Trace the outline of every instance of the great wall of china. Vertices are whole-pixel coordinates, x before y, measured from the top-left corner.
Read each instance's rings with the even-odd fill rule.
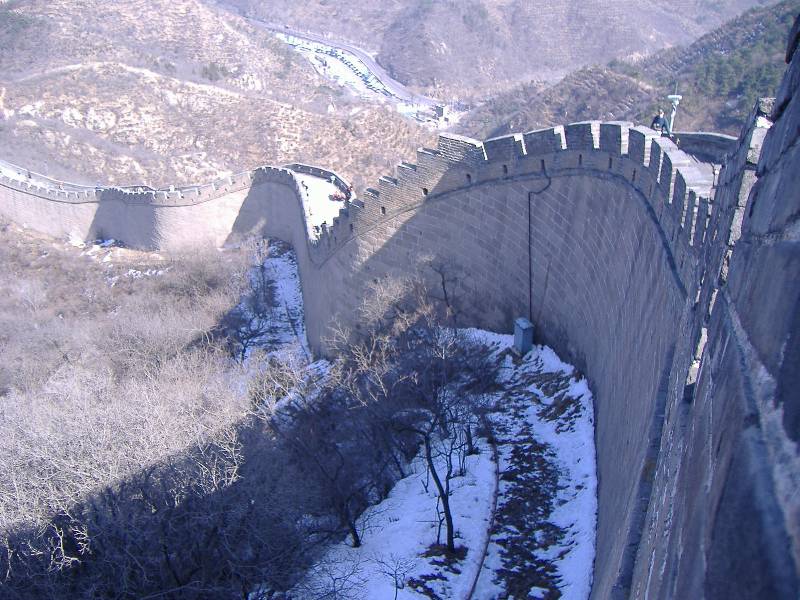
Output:
[[[593,598],[797,598],[800,563],[800,391],[800,57],[800,19],[793,28],[786,58],[790,65],[774,101],[759,101],[736,143],[711,136],[692,137],[695,157],[733,148],[719,168],[700,161],[649,129],[625,123],[585,122],[479,142],[444,134],[436,150],[420,149],[415,165],[403,163],[361,199],[347,204],[335,223],[316,240],[309,240],[297,182],[291,169],[263,168],[204,186],[170,191],[31,185],[25,178],[0,177],[0,215],[52,236],[113,237],[135,247],[168,248],[204,242],[218,244],[256,233],[292,243],[298,256],[310,343],[319,351],[332,318],[353,326],[353,314],[368,285],[382,276],[420,272],[437,289],[443,272],[462,324],[509,332],[514,317],[527,316],[535,323],[538,341],[548,343],[587,374],[594,387],[599,478],[599,510]]]

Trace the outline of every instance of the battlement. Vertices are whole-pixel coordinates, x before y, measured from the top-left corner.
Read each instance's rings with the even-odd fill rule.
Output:
[[[682,279],[689,280],[693,259],[697,258],[704,240],[707,219],[696,216],[710,209],[714,180],[713,169],[689,156],[667,138],[662,138],[652,130],[626,122],[587,121],[489,139],[484,142],[453,134],[441,134],[436,149],[420,148],[417,152],[417,164],[401,163],[393,174],[381,177],[375,187],[365,190],[362,207],[351,208],[325,231],[325,251],[331,254],[354,238],[427,202],[442,201],[454,194],[477,193],[485,186],[583,174],[623,180],[637,191],[649,205],[664,232],[665,240],[672,248]]]
[[[0,186],[21,192],[31,196],[63,203],[72,203],[77,204],[98,201],[98,188],[76,186],[71,184],[67,188],[60,187],[55,181],[53,186],[42,180],[29,180],[25,178],[12,178],[5,175],[0,175]]]
[[[247,189],[255,183],[268,181],[297,186],[291,169],[263,166],[255,169],[218,179],[206,184],[155,189],[145,186],[84,186],[77,184],[64,182],[38,175],[30,179],[22,175],[21,169],[18,177],[10,177],[0,173],[0,186],[15,190],[34,197],[61,202],[78,204],[105,201],[115,201],[130,205],[150,204],[156,206],[189,206],[210,201],[230,193]],[[343,185],[347,185],[336,174],[325,171],[330,175],[334,175]]]
[[[426,261],[436,259],[453,267],[452,296],[463,302],[461,324],[506,331],[514,316],[527,315],[536,325],[542,341],[551,345],[589,376],[596,391],[598,465],[600,476],[595,598],[615,597],[613,592],[652,578],[632,571],[650,566],[650,550],[664,552],[658,527],[672,532],[673,522],[659,523],[660,515],[671,514],[673,493],[656,487],[678,472],[684,446],[673,456],[671,442],[661,447],[661,431],[706,435],[702,428],[718,416],[701,416],[689,427],[683,419],[713,395],[694,391],[719,385],[721,402],[740,392],[723,387],[737,383],[741,362],[757,356],[755,351],[699,368],[706,341],[721,355],[731,351],[746,326],[759,334],[741,343],[768,345],[785,333],[777,328],[760,337],[758,324],[732,320],[733,295],[746,277],[741,267],[736,271],[734,246],[750,227],[759,235],[736,247],[739,260],[784,261],[771,232],[797,212],[786,163],[796,159],[798,100],[791,95],[799,80],[800,60],[794,59],[793,83],[775,103],[759,101],[737,141],[711,134],[688,134],[689,142],[715,158],[724,154],[723,165],[706,163],[649,128],[626,122],[584,121],[480,141],[452,134],[441,134],[435,148],[419,148],[415,163],[402,162],[356,199],[349,196],[349,185],[333,171],[309,165],[264,166],[199,185],[156,190],[144,186],[108,187],[79,186],[5,169],[0,176],[0,210],[8,218],[55,235],[112,236],[136,247],[163,247],[212,242],[220,245],[250,235],[275,236],[294,245],[301,274],[308,335],[312,347],[321,351],[331,318],[351,326],[366,289],[380,277],[424,271]],[[348,197],[332,225],[323,225],[318,239],[309,233],[296,172],[331,180]],[[769,301],[791,287],[779,278],[759,280],[757,268],[752,290],[770,287]],[[762,256],[748,258],[749,246],[763,242]],[[702,480],[689,498],[705,493],[712,487]],[[762,177],[765,200],[753,201]],[[737,477],[733,485],[749,485],[750,477]],[[694,465],[709,463],[687,453]],[[698,597],[695,589],[680,597]],[[638,549],[649,553],[635,560]],[[696,447],[708,447],[704,436]]]
[[[333,224],[324,228],[319,238],[306,240],[316,261],[323,261],[352,240],[381,226],[390,226],[392,220],[428,202],[440,202],[455,194],[478,193],[487,186],[501,185],[581,175],[611,178],[626,182],[646,201],[663,232],[665,242],[671,247],[681,279],[688,282],[705,239],[708,218],[697,216],[710,213],[712,190],[714,183],[713,171],[679,149],[672,141],[660,137],[650,129],[625,122],[586,121],[494,138],[483,142],[463,136],[448,133],[440,135],[436,148],[419,148],[416,163],[400,163],[393,174],[384,176],[356,202],[347,202]],[[0,184],[43,199],[69,203],[92,203],[113,201],[132,206],[193,206],[212,201],[266,182],[286,185],[295,191],[300,202],[299,186],[293,172],[305,173],[332,180],[349,198],[349,185],[332,170],[292,162],[282,168],[265,166],[219,179],[203,185],[154,190],[146,187],[82,187],[64,183],[37,176],[37,185],[22,180],[0,177]]]

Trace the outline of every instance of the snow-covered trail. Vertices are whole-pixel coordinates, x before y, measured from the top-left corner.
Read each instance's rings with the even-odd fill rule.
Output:
[[[334,40],[328,36],[292,29],[287,26],[274,23],[270,23],[250,17],[244,17],[250,24],[273,32],[283,39],[295,45],[300,45],[312,51],[322,51],[331,55],[337,54],[350,63],[349,69],[353,71],[357,76],[364,75],[372,81],[378,90],[385,90],[386,94],[400,102],[431,107],[437,104],[435,100],[415,93],[391,77],[376,61],[371,54],[350,43]]]
[[[473,598],[547,598],[557,591],[565,599],[587,599],[590,593],[594,558],[597,507],[593,404],[587,381],[576,374],[571,366],[562,362],[550,348],[537,346],[521,360],[509,353],[512,337],[476,331],[476,335],[490,343],[496,358],[502,362],[501,391],[495,396],[495,410],[489,415],[498,452],[500,477],[497,506],[486,556]]]

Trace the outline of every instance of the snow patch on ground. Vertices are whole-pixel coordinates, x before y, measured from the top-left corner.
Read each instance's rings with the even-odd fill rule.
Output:
[[[242,361],[246,363],[253,351],[259,349],[271,353],[300,352],[307,360],[311,355],[306,336],[302,296],[296,256],[293,250],[286,243],[270,240],[258,251],[255,263],[249,270],[250,290],[230,315],[231,336],[239,345],[239,354]]]
[[[394,106],[398,113],[427,125],[430,130],[448,127],[457,122],[452,120],[439,120],[434,117],[429,103],[416,103],[405,101],[393,93],[370,69],[358,56],[340,48],[334,48],[320,42],[296,37],[290,34],[278,33],[277,37],[290,45],[308,60],[317,73],[323,77],[349,90],[360,99]]]
[[[495,398],[495,411],[490,416],[498,449],[500,478],[498,504],[484,568],[476,586],[474,598],[492,598],[506,594],[515,597],[543,598],[556,589],[564,599],[588,599],[591,588],[595,547],[597,489],[592,396],[586,381],[548,347],[538,346],[521,359],[510,353],[513,336],[472,330],[472,335],[492,347],[495,357],[502,362],[501,381],[503,389]]]
[[[385,102],[392,95],[382,83],[357,56],[341,49],[333,48],[322,43],[300,38],[288,34],[278,33],[277,37],[288,43],[297,51],[306,57],[318,73],[344,87],[350,88],[356,96],[366,99],[380,99]]]
[[[590,592],[595,549],[596,509],[596,477],[592,397],[586,381],[548,347],[537,346],[522,359],[512,354],[513,337],[474,329],[466,331],[471,338],[487,346],[500,367],[500,389],[492,397],[493,407],[488,416],[497,450],[493,450],[486,438],[479,441],[480,455],[469,457],[467,473],[453,481],[454,519],[458,533],[457,546],[466,547],[466,556],[449,559],[430,550],[437,541],[436,495],[432,483],[426,491],[427,470],[420,456],[412,464],[414,473],[397,483],[387,499],[366,511],[360,520],[363,546],[353,549],[346,540],[330,548],[300,584],[289,594],[290,598],[316,597],[336,591],[332,597],[368,599],[457,598],[487,599],[500,597],[545,598],[557,593],[566,599],[586,599]]]
[[[284,324],[279,333],[279,343],[290,345],[299,343],[307,357],[311,355],[307,340],[305,326],[302,294],[296,256],[293,250],[289,250],[284,246],[271,243],[268,258],[264,263],[267,277],[275,283],[274,292],[275,306],[282,315],[280,319]]]
[[[428,476],[424,460],[419,455],[409,466],[410,475],[397,482],[387,498],[364,512],[358,520],[363,546],[353,549],[347,540],[332,545],[286,598],[330,597],[368,599],[457,598],[487,599],[501,597],[586,599],[590,594],[595,549],[597,490],[592,396],[585,379],[548,347],[537,346],[522,359],[512,352],[513,336],[472,329],[466,335],[485,346],[500,370],[497,390],[490,399],[489,422],[492,442],[485,438],[478,440],[479,454],[468,456],[466,473],[452,480],[451,501],[457,533],[456,545],[466,549],[465,554],[449,558],[432,549],[445,540],[445,529],[438,518],[436,490]],[[255,347],[272,352],[293,352],[297,359],[306,363],[308,383],[325,378],[328,365],[324,360],[308,365],[309,353],[305,332],[301,289],[294,252],[284,243],[271,241],[251,271],[252,293],[237,307],[253,333],[252,346],[244,350],[245,359]],[[292,402],[291,394],[280,402]]]
[[[426,585],[440,598],[465,598],[468,593],[480,567],[483,546],[490,520],[494,485],[494,466],[491,447],[483,440],[479,446],[479,454],[467,456],[467,474],[452,480],[451,504],[457,535],[456,544],[469,550],[463,560],[448,563],[441,555],[424,556],[430,547],[445,540],[444,524],[440,525],[436,510],[437,496],[433,482],[429,479],[424,459],[419,457],[411,463],[412,474],[398,482],[385,500],[367,510],[358,521],[363,534],[363,546],[354,549],[346,543],[335,545],[294,590],[292,597],[312,597],[336,589],[335,578],[339,578],[338,596],[330,597],[374,599],[397,599],[418,599],[422,596],[412,588]],[[438,466],[440,472],[446,470],[443,457]]]

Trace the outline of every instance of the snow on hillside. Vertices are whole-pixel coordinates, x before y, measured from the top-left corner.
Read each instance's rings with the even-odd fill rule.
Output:
[[[362,514],[363,546],[354,549],[345,542],[332,547],[290,597],[295,598],[317,597],[335,591],[336,597],[381,600],[387,598],[545,598],[557,590],[564,599],[586,599],[591,588],[596,516],[596,486],[592,399],[586,380],[579,377],[547,347],[536,347],[521,361],[510,352],[513,337],[471,329],[470,334],[490,347],[494,358],[502,364],[501,389],[494,396],[490,420],[496,444],[497,466],[490,443],[482,439],[478,456],[470,456],[466,475],[457,479],[452,498],[459,545],[467,549],[464,557],[445,557],[437,548],[445,535],[438,519],[436,495],[421,457],[413,463],[414,474],[398,482],[387,499]]]
[[[364,544],[358,548],[342,543],[332,547],[306,578],[291,594],[291,598],[315,598],[334,593],[331,597],[377,599],[400,598],[423,598],[426,589],[443,598],[466,598],[478,572],[490,518],[495,482],[491,448],[483,441],[478,455],[467,456],[467,474],[455,480],[451,504],[459,535],[456,543],[469,549],[464,560],[450,560],[432,545],[444,542],[445,531],[437,513],[436,491],[428,476],[424,460],[419,456],[411,465],[412,474],[398,482],[384,501],[366,511],[360,519]],[[445,469],[443,457],[438,466],[441,472]]]
[[[585,379],[547,347],[537,346],[522,359],[512,353],[513,336],[468,329],[468,336],[485,346],[500,368],[499,387],[489,400],[488,430],[478,444],[479,454],[468,456],[466,474],[454,479],[451,500],[460,553],[447,557],[441,550],[445,534],[437,506],[437,495],[421,456],[410,463],[410,475],[397,482],[387,498],[363,513],[359,521],[363,545],[355,549],[345,541],[328,548],[306,576],[286,597],[295,599],[328,597],[368,599],[469,598],[545,598],[586,599],[590,592],[594,557],[597,501],[592,397]],[[258,346],[278,350],[300,345],[307,351],[297,264],[292,250],[281,243],[270,242],[263,264],[254,270],[254,293],[267,294],[272,309],[254,323]]]

